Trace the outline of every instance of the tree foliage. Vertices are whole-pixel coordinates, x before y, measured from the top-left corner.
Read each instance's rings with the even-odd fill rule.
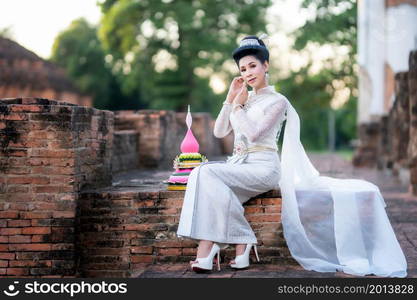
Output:
[[[94,107],[102,109],[110,109],[133,108],[136,106],[127,103],[122,103],[125,98],[121,93],[117,79],[112,74],[110,66],[106,65],[105,60],[105,53],[97,36],[97,29],[91,25],[84,19],[77,19],[72,22],[69,27],[58,35],[54,42],[51,59],[52,61],[65,69],[68,75],[75,83],[81,92],[93,95],[94,99]]]
[[[280,82],[280,88],[290,99],[294,99],[294,105],[299,112],[302,123],[301,138],[308,149],[324,149],[328,143],[328,114],[331,109],[330,104],[340,86],[335,86],[335,82],[342,82],[345,88],[349,88],[349,99],[342,107],[333,112],[336,118],[336,146],[340,148],[349,147],[350,140],[355,137],[356,130],[357,76],[355,71],[356,63],[356,1],[352,0],[303,0],[302,7],[313,12],[312,17],[302,26],[292,33],[295,38],[294,49],[300,51],[307,51],[309,45],[313,44],[317,46],[328,45],[335,47],[345,47],[347,53],[344,57],[334,56],[323,62],[323,66],[317,74],[312,74],[311,69],[314,62],[310,57],[308,64],[299,71],[291,73],[289,77]]]
[[[13,35],[11,27],[3,27],[5,28],[0,28],[0,37],[7,38],[13,40]]]
[[[224,62],[231,59],[231,52],[236,47],[238,39],[244,35],[255,34],[265,31],[265,9],[271,5],[270,0],[215,0],[211,1],[201,0],[137,0],[107,0],[100,3],[103,17],[99,34],[105,48],[113,55],[115,69],[124,75],[123,91],[131,95],[140,95],[143,102],[151,108],[168,108],[185,111],[187,105],[191,104],[194,111],[217,111],[223,95],[216,95],[208,85],[210,77],[213,73],[224,72]],[[199,69],[203,69],[207,75],[199,75]]]

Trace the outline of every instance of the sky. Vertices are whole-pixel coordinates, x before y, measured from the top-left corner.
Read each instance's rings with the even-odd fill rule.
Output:
[[[68,27],[72,20],[82,17],[84,17],[91,23],[98,23],[100,16],[100,11],[96,4],[97,0],[4,0],[0,0],[0,29],[10,27],[13,39],[26,48],[34,52],[38,55],[46,59],[50,57],[53,42],[58,33],[62,31]]]

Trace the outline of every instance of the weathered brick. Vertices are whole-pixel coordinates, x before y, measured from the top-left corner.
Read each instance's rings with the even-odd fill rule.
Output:
[[[193,247],[197,245],[196,241],[190,240],[180,240],[182,241],[176,240],[155,240],[154,243],[155,247],[162,248],[178,248],[189,247]]]
[[[256,206],[247,206],[249,207],[245,207],[245,214],[250,214],[263,213],[264,209],[262,207]]]
[[[32,177],[32,179],[31,183],[35,185],[45,185],[50,183],[50,178],[47,176],[39,176],[37,177]]]
[[[52,214],[51,212],[21,212],[20,215],[22,219],[47,219],[51,218]]]
[[[56,210],[58,206],[57,203],[43,202],[37,202],[33,204],[34,210],[47,211],[52,211]]]
[[[8,155],[6,156],[13,157],[26,157],[28,154],[26,149],[22,148],[8,148],[2,151]]]
[[[264,213],[266,214],[262,214],[254,215],[256,214],[251,215],[247,215],[246,218],[249,222],[280,222],[281,220],[281,215],[279,214],[268,214]]]
[[[52,261],[48,260],[32,261],[34,260],[21,260],[17,261],[10,261],[9,264],[10,267],[51,267],[52,265]]]
[[[49,227],[27,227],[22,229],[22,234],[50,234],[51,232],[51,228]]]
[[[30,174],[30,168],[28,167],[18,167],[16,166],[10,169],[5,172],[6,173],[10,175],[21,175]],[[9,184],[12,184],[12,182],[9,182]]]
[[[158,248],[158,254],[163,256],[166,255],[178,256],[182,255],[182,248]]]
[[[9,263],[9,261],[7,260],[0,260],[0,268],[3,268],[8,267]]]
[[[10,107],[10,111],[13,112],[41,112],[45,110],[45,107],[36,105],[11,105]]]
[[[30,188],[29,186],[15,185],[8,185],[7,188],[6,193],[11,194],[16,194],[14,193],[23,194],[28,194],[30,192]]]
[[[262,205],[280,205],[281,203],[281,199],[279,198],[265,198],[263,199],[262,200]]]
[[[74,250],[74,248],[75,248],[73,243],[55,243],[51,245],[51,250],[61,250],[59,251],[66,250]]]
[[[154,256],[150,255],[132,255],[131,258],[131,262],[134,263],[151,263],[155,260]]]
[[[31,184],[32,182],[32,177],[30,176],[21,176],[17,177],[12,177],[8,178],[8,184]]]
[[[131,249],[131,253],[136,254],[152,254],[153,250],[153,247],[149,246],[137,246],[129,248]]]
[[[9,244],[9,247],[10,251],[47,251],[51,250],[51,244],[29,243],[31,244]]]
[[[31,238],[30,236],[18,235],[12,235],[10,236],[9,237],[9,243],[31,243]]]
[[[53,217],[54,218],[74,218],[76,214],[75,211],[55,211],[54,210],[52,218]]]
[[[0,235],[17,235],[21,234],[22,230],[22,228],[0,228]]]
[[[26,121],[28,120],[28,116],[27,114],[19,113],[11,113],[7,115],[1,114],[0,115],[0,120],[18,121]]]
[[[30,236],[26,236],[30,238],[30,242],[35,243],[47,243],[51,242],[51,238],[50,235],[34,235]]]
[[[29,269],[27,268],[7,268],[6,270],[6,274],[9,275],[20,276],[24,275],[28,275],[29,273]]]
[[[0,259],[7,260],[14,260],[15,258],[15,253],[0,253]]]
[[[273,213],[280,213],[281,211],[281,206],[279,205],[276,205],[272,206],[266,206],[264,209],[264,210],[266,214]]]
[[[34,186],[33,189],[34,193],[60,193],[62,189],[62,186]]]
[[[15,211],[0,211],[0,218],[5,219],[9,219],[7,218],[13,219],[17,218],[19,216],[19,212]]]
[[[195,256],[197,252],[197,248],[195,247],[191,248],[183,248],[182,251],[184,256]]]
[[[70,149],[59,150],[39,149],[31,149],[31,153],[30,156],[33,157],[38,157],[57,158],[70,158],[74,156],[74,150]]]

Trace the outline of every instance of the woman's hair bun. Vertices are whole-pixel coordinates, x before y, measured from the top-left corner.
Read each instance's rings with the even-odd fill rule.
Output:
[[[234,59],[237,64],[241,58],[247,55],[255,55],[262,63],[269,60],[269,52],[262,38],[266,39],[267,35],[262,33],[259,38],[253,35],[244,37],[241,41],[239,47],[233,51],[232,55]]]

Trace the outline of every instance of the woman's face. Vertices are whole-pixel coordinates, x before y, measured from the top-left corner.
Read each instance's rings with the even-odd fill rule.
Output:
[[[242,57],[239,61],[239,67],[240,73],[243,78],[248,85],[255,89],[258,89],[266,86],[266,81],[265,74],[268,69],[268,62],[265,62],[263,65],[255,56],[250,55]]]

